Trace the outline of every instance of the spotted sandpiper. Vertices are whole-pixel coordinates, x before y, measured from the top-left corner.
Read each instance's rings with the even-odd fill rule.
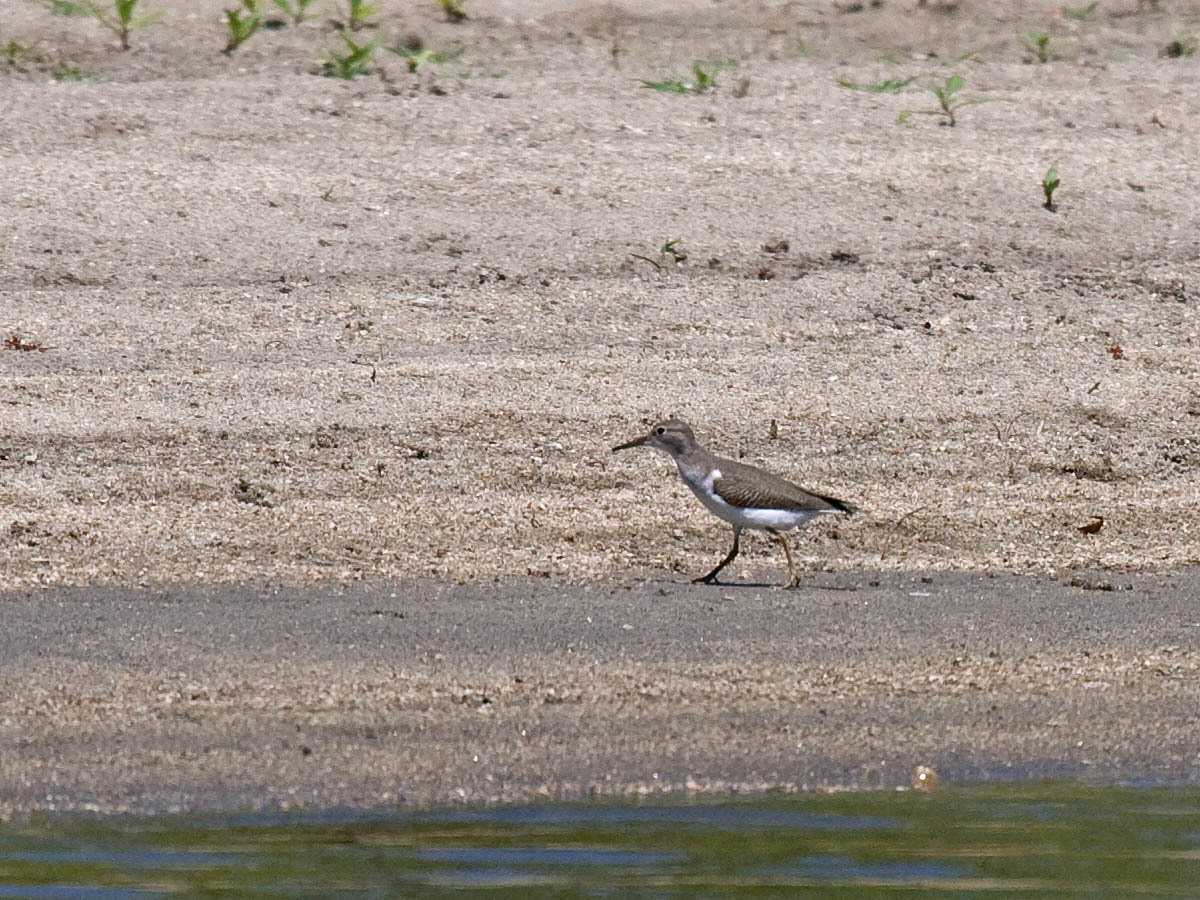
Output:
[[[708,510],[732,525],[733,545],[726,557],[709,573],[693,581],[697,583],[717,583],[716,575],[738,555],[740,534],[745,528],[764,530],[782,545],[787,560],[790,578],[786,587],[797,587],[799,579],[784,532],[801,525],[821,514],[835,512],[850,514],[857,510],[852,505],[831,497],[809,492],[778,476],[758,468],[713,455],[698,443],[691,428],[682,420],[667,420],[654,425],[648,434],[613,448],[613,452],[645,445],[665,451],[676,461],[681,478]]]

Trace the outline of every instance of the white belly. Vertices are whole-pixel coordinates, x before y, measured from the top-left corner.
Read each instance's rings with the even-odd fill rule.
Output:
[[[815,511],[793,511],[758,508],[748,508],[744,509],[732,506],[719,497],[713,490],[713,482],[719,475],[719,470],[715,470],[703,482],[696,484],[685,478],[685,482],[701,502],[713,513],[736,527],[765,530],[787,531],[802,525],[821,513]]]

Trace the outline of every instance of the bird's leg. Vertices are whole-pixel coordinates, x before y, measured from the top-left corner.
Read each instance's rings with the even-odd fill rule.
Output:
[[[716,583],[716,576],[721,570],[737,556],[739,548],[739,538],[741,529],[737,527],[733,527],[733,544],[731,549],[725,558],[710,572],[704,576],[694,579],[692,583],[704,583],[709,584]]]
[[[800,576],[796,571],[788,543],[784,534],[774,529],[768,529],[769,534],[779,541],[783,548],[787,562],[789,571],[789,580],[784,587],[787,588],[795,588],[800,586]]]

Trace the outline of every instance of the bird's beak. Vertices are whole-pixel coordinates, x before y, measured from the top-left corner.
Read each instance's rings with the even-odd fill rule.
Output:
[[[647,437],[643,436],[612,448],[612,452],[614,452],[639,446],[645,444]]]

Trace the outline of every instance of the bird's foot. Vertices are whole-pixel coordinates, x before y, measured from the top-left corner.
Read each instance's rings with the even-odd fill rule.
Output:
[[[715,575],[716,574],[710,574],[705,576],[701,576],[693,579],[691,583],[696,584],[709,584],[711,585],[720,584]]]
[[[788,581],[781,586],[783,590],[793,590],[798,589],[803,585],[799,576],[792,576]]]

